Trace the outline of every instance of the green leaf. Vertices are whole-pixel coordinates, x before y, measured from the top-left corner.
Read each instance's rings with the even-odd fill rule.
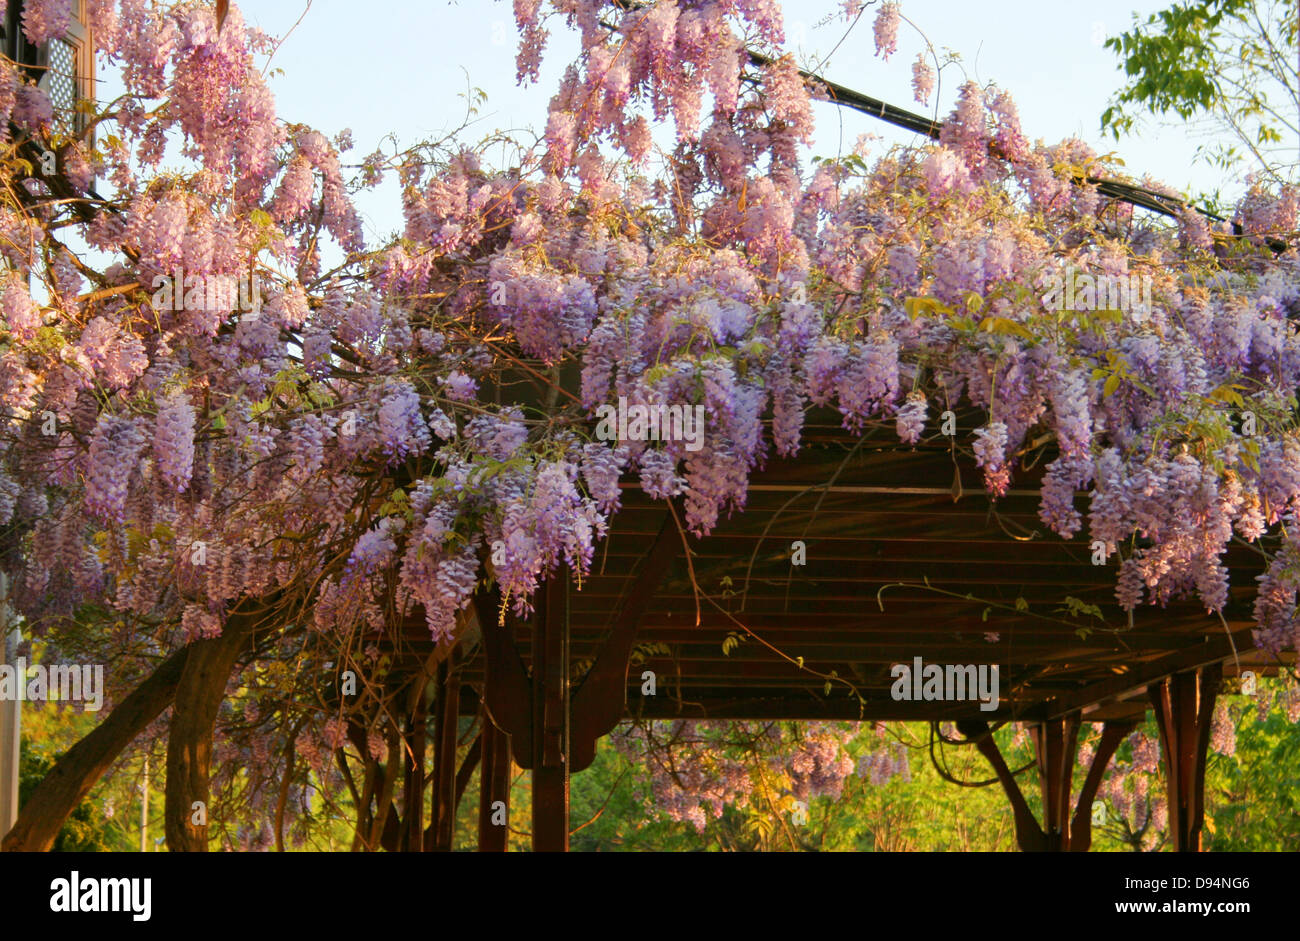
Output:
[[[1005,317],[996,317],[990,316],[981,321],[979,329],[984,332],[989,332],[999,335],[1016,335],[1028,340],[1034,340],[1033,336],[1024,325]]]

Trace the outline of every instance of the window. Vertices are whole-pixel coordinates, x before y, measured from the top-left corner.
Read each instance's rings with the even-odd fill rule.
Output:
[[[77,109],[80,102],[94,100],[95,75],[93,42],[85,23],[85,0],[73,0],[73,24],[64,38],[52,40],[40,47],[33,46],[21,31],[21,18],[23,3],[19,0],[9,0],[3,22],[3,50],[5,55],[26,67],[29,74],[49,96],[54,107],[56,120],[56,133],[81,136],[85,134],[89,124],[86,114]]]

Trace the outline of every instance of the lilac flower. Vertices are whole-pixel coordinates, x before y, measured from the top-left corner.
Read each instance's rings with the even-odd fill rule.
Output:
[[[685,482],[676,473],[676,461],[663,451],[655,449],[645,449],[639,459],[640,478],[643,490],[652,498],[661,499],[679,495],[682,491]]]
[[[918,391],[910,394],[903,406],[899,409],[896,420],[896,429],[900,439],[905,443],[915,446],[923,435],[928,408],[925,395]]]
[[[461,401],[473,401],[477,393],[478,385],[476,381],[461,371],[453,371],[444,378],[444,388],[448,396],[454,400]]]
[[[92,436],[87,460],[85,505],[87,512],[107,522],[120,522],[124,519],[128,486],[137,461],[147,442],[145,434],[135,419],[104,414],[100,418]]]
[[[828,404],[835,391],[849,353],[848,347],[841,341],[825,335],[817,339],[805,358],[804,367],[809,397],[815,405],[823,406]]]
[[[183,492],[189,485],[193,472],[195,455],[194,438],[195,412],[187,397],[181,392],[168,397],[161,403],[156,417],[153,447],[158,470],[164,479],[179,492]]]
[[[873,30],[876,52],[883,60],[887,61],[890,55],[897,51],[897,35],[901,20],[900,9],[898,3],[890,1],[883,4],[878,12],[873,24]]]
[[[388,561],[396,550],[394,535],[401,532],[405,526],[405,521],[398,518],[386,517],[376,526],[362,535],[355,544],[345,566],[345,572],[341,585],[346,588],[357,579],[375,572]]]
[[[1215,753],[1227,756],[1235,755],[1236,747],[1236,731],[1232,716],[1226,701],[1221,699],[1217,702],[1212,721],[1210,737],[1210,747]]]
[[[897,395],[899,383],[899,346],[891,336],[879,335],[864,344],[855,344],[840,375],[837,389],[840,411],[844,418],[844,427],[854,430],[860,430],[865,420],[893,401]]]
[[[992,421],[986,426],[975,431],[977,440],[973,447],[978,466],[987,470],[1002,466],[1006,461],[1007,431],[1006,425],[1000,421]]]
[[[523,419],[523,413],[511,406],[498,415],[484,414],[471,419],[465,427],[465,436],[475,449],[493,460],[505,461],[514,456],[528,439],[528,428]]]
[[[16,278],[10,278],[4,288],[3,296],[0,300],[0,313],[3,317],[4,324],[14,337],[21,341],[30,341],[42,324],[41,312],[20,280]]]
[[[39,46],[52,39],[64,37],[71,27],[73,11],[73,0],[26,0],[22,13],[22,28],[29,41],[34,45]]]
[[[582,475],[590,494],[603,512],[611,512],[619,508],[621,494],[619,480],[629,456],[627,447],[612,448],[600,442],[591,442],[583,446]]]
[[[301,155],[291,161],[275,195],[272,205],[272,214],[279,222],[292,222],[301,218],[310,207],[315,187],[315,176],[310,162]]]
[[[914,94],[914,100],[922,104],[927,104],[935,86],[935,74],[925,57],[924,53],[919,53],[913,63],[912,68],[912,87]]]
[[[384,451],[392,461],[398,461],[410,454],[419,454],[425,452],[431,442],[428,429],[421,415],[419,395],[411,384],[403,379],[390,383],[383,396],[383,403],[378,412],[378,432]]]

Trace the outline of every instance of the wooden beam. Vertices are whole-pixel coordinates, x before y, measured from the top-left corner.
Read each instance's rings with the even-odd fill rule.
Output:
[[[499,603],[496,592],[483,591],[475,594],[473,606],[483,639],[483,658],[485,673],[483,689],[483,702],[488,715],[496,726],[512,737],[514,746],[531,764],[531,684],[508,628],[500,623],[498,611]]]
[[[438,666],[438,687],[436,696],[434,774],[434,789],[432,805],[432,835],[425,849],[440,852],[450,852],[454,838],[456,767],[459,709],[460,677],[449,661]]]
[[[1221,671],[1217,663],[1166,678],[1150,687],[1149,695],[1155,711],[1164,760],[1170,834],[1177,852],[1200,852],[1204,816],[1204,781],[1209,739]]]
[[[1069,848],[1070,852],[1085,852],[1090,848],[1092,839],[1092,805],[1103,776],[1117,748],[1136,726],[1132,720],[1106,721],[1100,740],[1078,799],[1070,829]]]
[[[511,765],[509,736],[494,725],[484,712],[482,736],[482,762],[480,770],[480,793],[478,845],[479,852],[506,852],[509,832],[508,825],[510,771]]]
[[[566,568],[540,586],[534,620],[532,669],[532,708],[531,712],[533,849],[538,852],[566,852],[569,844],[569,686],[567,644],[567,603],[569,582]]]
[[[575,773],[588,767],[594,761],[597,740],[613,729],[622,718],[626,710],[628,661],[647,602],[654,595],[681,548],[681,538],[673,519],[667,518],[615,614],[612,628],[601,642],[592,667],[573,695],[572,754],[570,772]]]
[[[1239,625],[1231,636],[1225,634],[1206,636],[1203,642],[1190,644],[1185,650],[1159,659],[1129,672],[1094,684],[1045,704],[1050,715],[1060,716],[1084,707],[1146,693],[1147,687],[1179,672],[1218,665],[1233,658],[1236,651],[1253,652],[1252,625]]]

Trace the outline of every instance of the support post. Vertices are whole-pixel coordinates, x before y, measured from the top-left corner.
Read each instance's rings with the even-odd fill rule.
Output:
[[[141,790],[141,807],[139,851],[143,853],[147,851],[147,842],[149,811],[150,765],[149,754],[144,756]]]
[[[1148,694],[1154,706],[1165,768],[1169,830],[1177,852],[1200,852],[1204,818],[1204,782],[1210,733],[1215,702],[1222,673],[1221,664],[1212,664],[1190,672],[1176,674],[1148,687]]]
[[[1045,851],[1059,852],[1068,850],[1070,831],[1070,797],[1079,723],[1077,714],[1052,720],[1033,726],[1031,732],[1037,758],[1043,810],[1042,830]]]
[[[479,843],[479,852],[505,852],[508,846],[509,792],[511,761],[509,735],[497,728],[485,712],[483,717],[482,752],[480,771]]]
[[[495,593],[482,592],[475,596],[474,605],[483,638],[484,668],[483,704],[486,718],[511,739],[521,768],[531,768],[532,754],[531,735],[532,685],[507,626],[499,620],[499,610]]]
[[[963,720],[956,723],[958,731],[966,738],[972,740],[982,755],[989,761],[1013,809],[1017,842],[1023,852],[1043,851],[1049,848],[1043,831],[1028,805],[1014,777],[1002,756],[987,723],[981,720]]]
[[[568,850],[569,782],[568,756],[569,752],[568,611],[568,575],[563,570],[541,588],[533,636],[532,712],[533,776],[533,847],[536,852],[564,852]]]
[[[1103,724],[1103,731],[1086,778],[1081,790],[1071,826],[1068,849],[1072,852],[1087,852],[1091,845],[1092,805],[1106,769],[1118,747],[1136,726],[1134,721],[1108,721]]]
[[[958,721],[957,726],[962,735],[971,740],[990,763],[1013,808],[1018,846],[1025,852],[1086,852],[1091,844],[1091,806],[1106,768],[1119,744],[1135,725],[1130,721],[1104,723],[1101,739],[1071,817],[1071,788],[1080,718],[1073,715],[1032,726],[1031,733],[1037,757],[1037,767],[1042,795],[1044,825],[1035,818],[985,722],[977,720]]]
[[[0,840],[4,837],[16,823],[19,811],[19,776],[22,700],[16,695],[10,699],[0,699]],[[22,638],[17,626],[10,630],[9,577],[0,571],[0,655],[0,663],[13,664],[17,670],[17,651]],[[15,675],[15,684],[26,684],[26,675]]]
[[[454,837],[457,741],[460,693],[460,677],[447,660],[438,666],[438,687],[436,703],[433,814],[433,829],[431,845],[425,848],[440,852],[451,852]]]
[[[427,708],[427,674],[420,673],[416,681],[419,686],[414,692],[414,701],[408,721],[403,750],[406,764],[405,775],[401,847],[405,852],[422,852],[424,848],[423,806],[424,802],[424,766],[426,742]]]
[[[587,769],[594,759],[598,739],[609,733],[623,717],[626,709],[628,661],[642,617],[681,549],[680,535],[670,514],[665,519],[655,540],[621,602],[611,630],[603,641],[592,666],[572,695],[572,751],[569,764],[571,773]]]

